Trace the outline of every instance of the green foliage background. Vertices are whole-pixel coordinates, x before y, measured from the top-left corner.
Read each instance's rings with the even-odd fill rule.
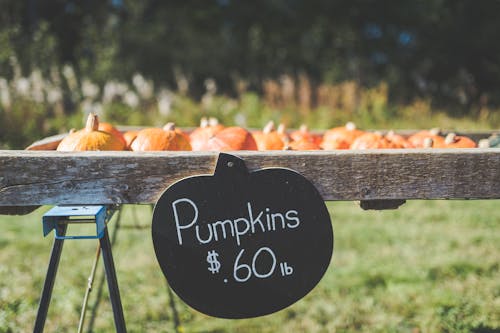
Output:
[[[19,149],[42,137],[81,127],[87,112],[97,112],[103,119],[124,125],[158,125],[167,120],[194,127],[203,115],[218,116],[224,123],[260,127],[269,119],[283,122],[291,128],[304,122],[315,128],[326,128],[354,120],[360,127],[383,128],[419,127],[472,128],[497,128],[500,123],[500,45],[495,42],[500,25],[497,15],[500,9],[499,1],[441,0],[412,1],[304,0],[239,1],[229,0],[191,1],[73,0],[22,1],[1,0],[0,23],[0,147]],[[153,93],[143,95],[133,78],[139,73]],[[158,104],[166,90],[170,97],[168,113],[160,110]],[[84,86],[90,81],[98,91],[88,96]],[[112,84],[125,86],[108,98]]]
[[[121,0],[103,1],[96,0],[80,1],[25,1],[3,0],[0,16],[0,72],[12,76],[8,58],[15,54],[20,60],[23,71],[28,72],[37,67],[47,74],[52,66],[72,64],[79,75],[84,75],[101,84],[111,78],[128,80],[134,72],[139,72],[159,83],[175,86],[179,75],[185,75],[191,83],[191,93],[200,96],[203,92],[203,82],[208,76],[217,80],[221,93],[235,93],[235,80],[245,79],[253,90],[259,90],[263,79],[276,77],[280,75],[305,73],[314,82],[334,83],[354,79],[362,85],[374,85],[383,80],[388,82],[393,98],[402,102],[419,95],[463,106],[462,111],[469,112],[469,107],[487,102],[497,105],[500,82],[500,47],[496,41],[500,27],[497,17],[500,7],[499,1],[441,0],[387,0],[383,1],[339,0],[332,1],[308,0],[236,1],[232,0],[188,1]]]
[[[133,1],[123,0],[101,1],[25,1],[3,0],[0,21],[0,71],[9,75],[9,57],[15,55],[20,59],[23,70],[29,72],[35,67],[47,72],[53,65],[72,64],[81,73],[102,84],[110,78],[125,80],[138,71],[158,82],[174,86],[178,75],[186,75],[192,83],[192,93],[202,94],[204,78],[215,78],[223,92],[234,92],[234,79],[243,78],[255,89],[259,89],[262,80],[285,74],[306,74],[315,82],[333,83],[353,79],[364,85],[377,84],[380,80],[388,81],[394,99],[402,100],[416,96],[430,96],[470,105],[478,102],[481,97],[489,99],[497,105],[499,100],[495,93],[500,86],[500,47],[495,41],[500,28],[497,17],[500,7],[499,1],[439,0],[417,1],[406,0],[364,1],[280,0],[243,2],[230,0],[196,1]]]

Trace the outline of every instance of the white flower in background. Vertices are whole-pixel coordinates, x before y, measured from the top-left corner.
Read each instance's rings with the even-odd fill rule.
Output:
[[[99,87],[88,79],[83,79],[82,84],[81,91],[82,89],[82,94],[84,98],[95,99],[99,93]]]
[[[20,79],[22,76],[21,72],[22,74],[21,68],[17,59],[15,56],[11,56],[9,59],[11,67],[12,67],[13,71],[13,77],[15,81],[18,79]]]
[[[17,94],[25,97],[29,95],[30,91],[30,83],[29,79],[22,77],[14,81],[14,86]]]
[[[205,87],[206,89],[206,93],[208,94],[215,95],[217,91],[217,86],[216,81],[212,78],[207,78],[204,82]]]
[[[170,91],[166,89],[162,89],[158,95],[157,97],[158,109],[160,114],[164,116],[169,116],[171,112],[171,108],[173,100],[173,95]]]
[[[88,115],[88,114],[93,113],[99,115],[101,115],[103,111],[103,108],[101,104],[97,102],[93,102],[93,101],[89,99],[85,99],[81,104],[81,108],[84,115],[84,119],[86,119]]]
[[[112,102],[112,101],[116,94],[115,87],[115,85],[113,81],[108,81],[110,82],[106,82],[106,83],[103,90],[103,103],[107,104],[108,103]]]
[[[127,91],[123,96],[123,100],[125,104],[132,108],[137,108],[139,105],[139,98],[136,93],[135,93],[132,91]]]
[[[236,125],[242,127],[246,127],[247,125],[247,120],[246,116],[242,113],[239,113],[234,116],[234,121]]]
[[[47,89],[47,102],[50,104],[55,104],[61,102],[63,99],[63,93],[60,87],[54,86],[49,86]]]
[[[129,91],[129,88],[127,84],[122,82],[116,82],[115,85],[115,90],[117,94],[117,95],[122,96],[128,91]]]
[[[208,93],[206,93],[202,96],[201,101],[202,106],[205,110],[210,108],[213,102],[213,95]]]
[[[0,105],[5,109],[9,109],[11,105],[11,100],[9,88],[7,80],[4,78],[0,78]]]
[[[57,66],[52,66],[50,70],[50,79],[53,83],[55,85],[60,87],[61,85],[61,78],[59,70]]]
[[[213,98],[216,93],[217,89],[217,86],[215,80],[211,78],[207,78],[204,82],[204,83],[206,90],[205,94],[203,95],[201,99],[201,103],[204,109],[209,109],[213,102]]]
[[[145,79],[141,74],[137,73],[133,75],[132,81],[134,86],[139,95],[142,99],[146,100],[150,99],[153,95],[154,91],[154,87],[153,82],[149,80],[145,80]]]
[[[103,92],[103,103],[107,104],[108,103],[112,102],[115,97],[123,96],[129,89],[128,88],[127,84],[116,81],[110,81],[105,84]]]
[[[84,116],[88,116],[92,111],[93,107],[93,103],[92,101],[88,99],[84,99],[81,104],[81,109],[84,115]]]
[[[179,68],[174,68],[174,74],[177,85],[178,92],[182,95],[186,95],[189,90],[189,81],[188,79],[182,72]]]
[[[44,88],[46,84],[46,83],[43,78],[41,73],[40,70],[36,69],[34,70],[33,70],[30,76],[31,86],[31,96],[33,100],[39,103],[43,103],[45,99]]]
[[[144,77],[139,73],[135,73],[132,78],[132,81],[135,87],[141,86],[145,81]]]
[[[283,99],[287,104],[291,104],[294,102],[295,98],[295,83],[292,77],[288,75],[282,75],[280,79],[282,90],[282,95]]]
[[[103,107],[101,103],[97,102],[96,102],[92,104],[93,111],[93,113],[101,116],[103,113]]]
[[[75,91],[78,89],[78,84],[77,79],[75,73],[73,69],[70,65],[64,65],[62,72],[64,77],[65,77],[67,83],[70,90]]]

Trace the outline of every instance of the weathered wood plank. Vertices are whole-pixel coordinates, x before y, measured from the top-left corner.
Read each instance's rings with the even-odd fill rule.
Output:
[[[244,160],[251,170],[267,167],[286,167],[296,170],[312,181],[326,200],[376,200],[466,198],[500,198],[500,149],[430,149],[343,151],[322,151],[300,152],[289,151],[269,152],[233,152]],[[165,188],[174,182],[187,176],[213,173],[217,156],[216,152],[85,152],[73,153],[30,151],[0,151],[0,206],[11,206],[60,204],[154,203]]]

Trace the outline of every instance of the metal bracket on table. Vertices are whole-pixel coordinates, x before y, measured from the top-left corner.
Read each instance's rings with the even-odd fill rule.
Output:
[[[99,239],[103,237],[106,226],[106,222],[111,218],[114,213],[115,209],[109,209],[105,206],[56,206],[44,214],[42,221],[43,221],[43,232],[45,237],[54,229],[56,239]],[[57,226],[59,224],[76,224],[79,223],[96,223],[96,234],[94,235],[75,236],[59,234]]]
[[[402,205],[406,203],[406,200],[396,199],[384,199],[382,200],[364,200],[360,201],[360,207],[364,210],[390,210],[397,209]]]
[[[98,205],[100,206],[57,206],[45,213],[42,220],[44,236],[46,236],[54,229],[55,238],[46,275],[34,328],[34,332],[43,332],[59,262],[63,246],[64,240],[93,239],[99,239],[100,247],[104,263],[105,271],[108,284],[109,293],[113,311],[116,330],[118,332],[126,332],[126,328],[116,274],[107,227],[106,224],[114,214],[116,207]],[[91,235],[77,236],[66,235],[67,228],[68,224],[77,224],[79,223],[95,223],[96,227],[96,233]]]

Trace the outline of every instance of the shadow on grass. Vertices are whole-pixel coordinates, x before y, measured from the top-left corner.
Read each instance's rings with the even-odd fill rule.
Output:
[[[434,281],[443,279],[458,278],[464,278],[471,274],[482,276],[490,276],[498,272],[499,268],[499,264],[497,263],[492,264],[486,267],[474,264],[466,262],[459,262],[437,267],[430,268],[427,275],[428,279]]]
[[[471,332],[474,333],[500,333],[500,328],[494,328],[486,326],[483,326],[482,324],[477,327],[471,329]]]
[[[438,314],[441,320],[441,325],[442,332],[449,333],[500,333],[500,327],[493,327],[486,325],[477,318],[478,309],[477,305],[467,300],[463,300],[457,304],[442,305],[438,310]]]

